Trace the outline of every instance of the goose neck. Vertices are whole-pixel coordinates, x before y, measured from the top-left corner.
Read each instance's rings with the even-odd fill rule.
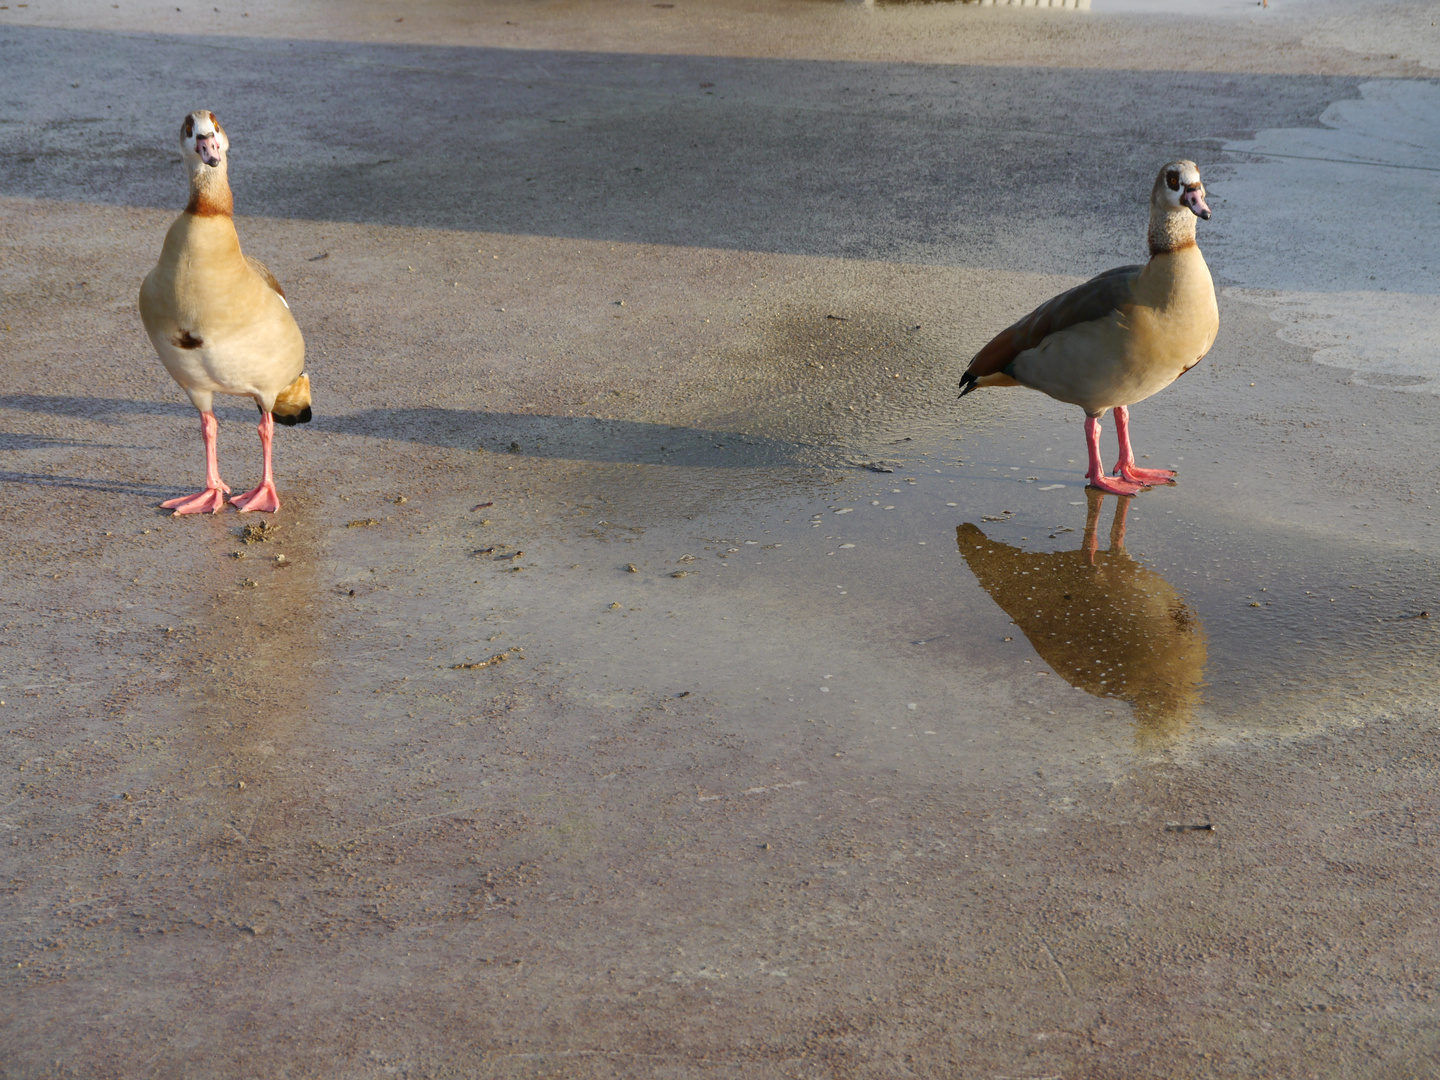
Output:
[[[1196,216],[1187,209],[1183,208],[1154,207],[1152,211],[1148,231],[1149,250],[1152,257],[1194,246],[1196,242]]]
[[[202,165],[190,173],[190,197],[186,210],[198,216],[233,216],[233,198],[223,161],[217,169]]]

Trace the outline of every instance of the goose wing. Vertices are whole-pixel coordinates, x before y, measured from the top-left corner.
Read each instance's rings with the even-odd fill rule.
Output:
[[[246,255],[245,259],[250,268],[284,301],[285,297],[284,290],[272,272],[261,262],[252,256]],[[288,309],[288,300],[286,304]]]
[[[1001,375],[1019,354],[1038,345],[1049,335],[1076,325],[1101,319],[1132,299],[1134,286],[1145,266],[1137,264],[1113,269],[1052,298],[997,335],[976,354],[961,379],[961,397],[975,389],[986,376]],[[1011,380],[1002,377],[1001,383],[1013,385]]]

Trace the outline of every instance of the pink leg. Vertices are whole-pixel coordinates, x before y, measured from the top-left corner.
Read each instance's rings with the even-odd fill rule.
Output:
[[[1139,482],[1130,482],[1123,479],[1110,479],[1105,473],[1102,465],[1099,444],[1100,418],[1086,416],[1085,429],[1089,462],[1087,476],[1090,486],[1104,492],[1120,495],[1134,495],[1146,485]]]
[[[205,411],[200,414],[201,425],[206,459],[206,487],[202,492],[165,501],[160,504],[162,508],[172,509],[176,515],[219,512],[225,505],[225,497],[232,490],[220,478],[218,472],[217,443],[218,423],[213,412]]]
[[[274,426],[273,414],[266,412],[263,416],[258,428],[263,454],[263,479],[259,486],[231,500],[240,512],[257,512],[272,513],[280,511],[280,502],[274,485],[272,469],[272,446]]]
[[[1145,469],[1136,467],[1128,431],[1128,407],[1118,406],[1113,409],[1115,418],[1120,457],[1115,467],[1117,475],[1127,481],[1145,484],[1174,484],[1175,471],[1166,469]]]

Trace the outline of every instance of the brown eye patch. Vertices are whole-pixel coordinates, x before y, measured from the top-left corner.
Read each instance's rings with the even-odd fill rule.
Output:
[[[187,116],[182,128],[182,137],[187,139],[191,137],[193,133],[193,119]]]
[[[1180,186],[1179,174],[1177,170],[1171,170],[1166,173],[1166,183],[1170,190],[1175,191],[1180,190]]]

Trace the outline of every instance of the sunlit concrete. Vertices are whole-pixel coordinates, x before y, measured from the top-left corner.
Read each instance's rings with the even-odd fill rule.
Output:
[[[0,125],[0,485],[6,492],[0,730],[10,771],[0,798],[5,1069],[17,1075],[1386,1076],[1435,1072],[1433,959],[1437,406],[1428,340],[1434,269],[1395,213],[1422,196],[1434,97],[1410,6],[1375,5],[1359,50],[1339,6],[1271,4],[1263,17],[1109,14],[946,5],[259,5],[234,11],[40,4],[0,12],[7,124]],[[199,477],[195,414],[152,355],[134,295],[184,194],[171,142],[184,110],[211,106],[230,131],[240,238],[278,274],[306,335],[317,419],[275,437],[282,510],[268,539],[246,544],[237,514],[177,521],[155,507]],[[1157,163],[1180,154],[1201,162],[1216,212],[1199,237],[1221,288],[1222,333],[1205,363],[1133,413],[1136,449],[1181,478],[1119,508],[1084,491],[1079,412],[1018,390],[953,399],[959,371],[994,331],[1084,275],[1143,257],[1144,197]],[[251,405],[220,407],[222,474],[243,485],[258,469]]]

